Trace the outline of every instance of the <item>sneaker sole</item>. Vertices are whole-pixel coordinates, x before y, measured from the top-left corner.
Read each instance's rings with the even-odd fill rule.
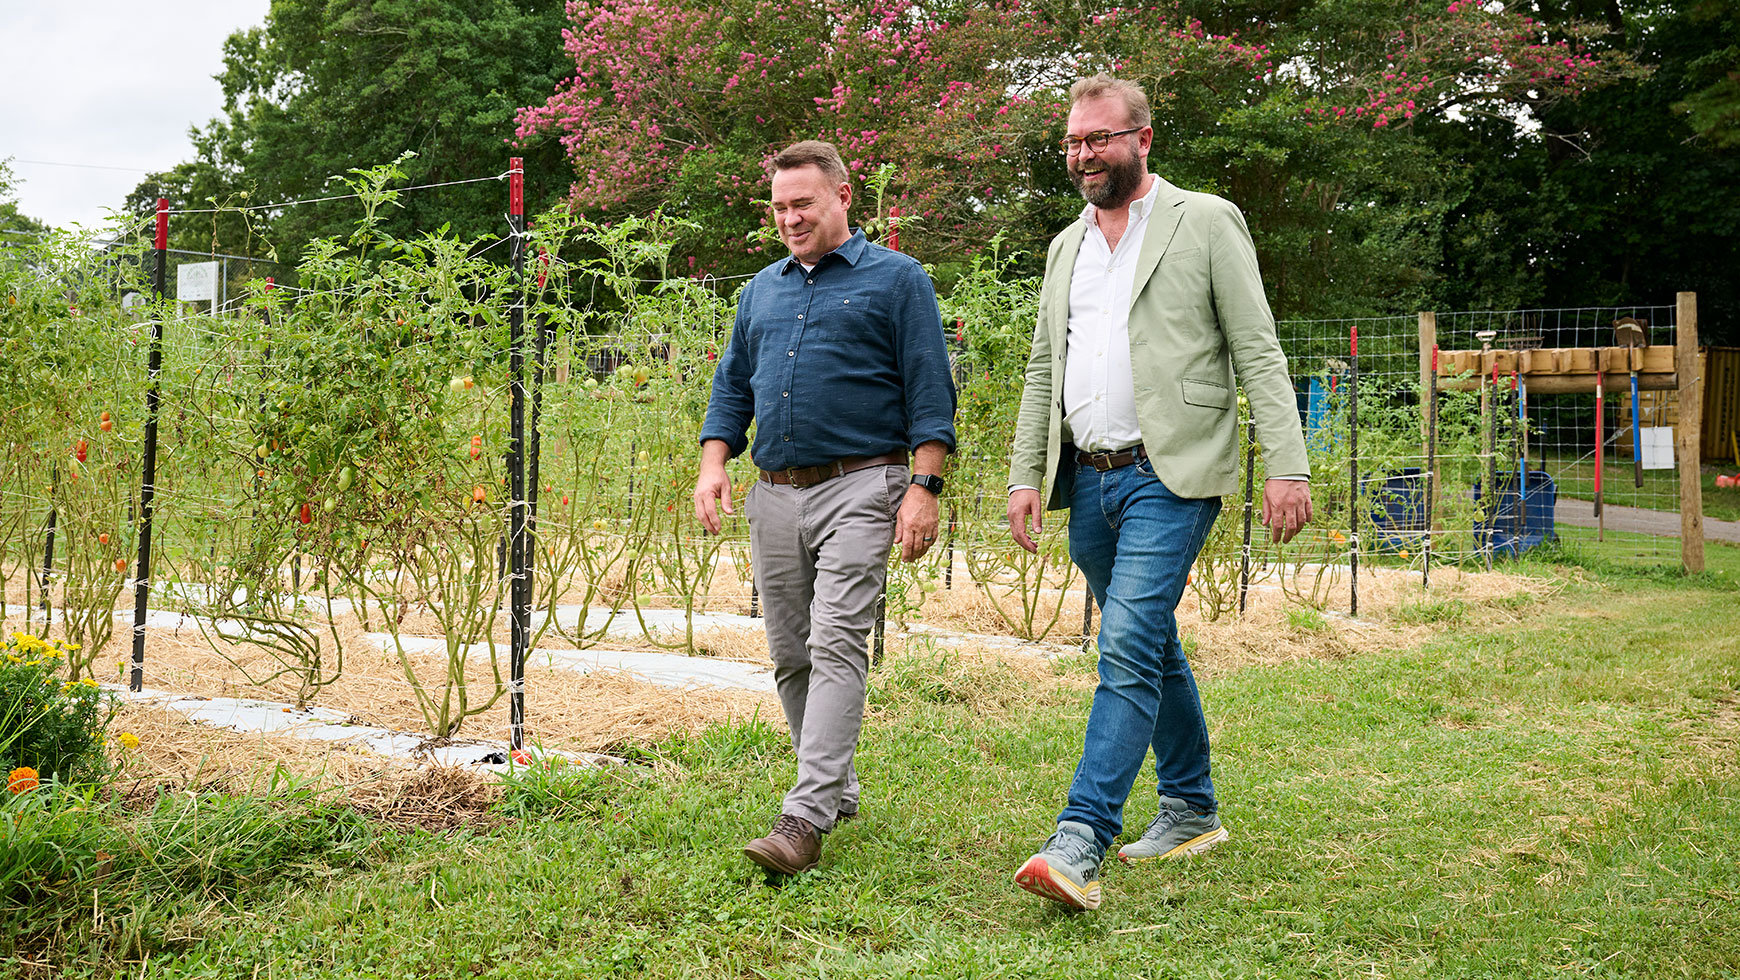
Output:
[[[746,846],[743,853],[756,864],[767,870],[783,874],[794,875],[814,868],[819,865],[819,858],[806,865],[800,866],[790,865],[784,862],[777,856],[771,853],[759,850],[751,846]]]
[[[1151,855],[1130,855],[1125,848],[1118,851],[1118,859],[1124,863],[1153,860],[1181,858],[1200,855],[1220,843],[1230,839],[1230,834],[1224,826],[1182,843],[1163,853]]]
[[[1085,889],[1080,888],[1064,876],[1052,870],[1042,857],[1033,856],[1017,872],[1014,879],[1018,886],[1031,893],[1080,910],[1089,911],[1099,908],[1101,902],[1101,887],[1098,881],[1090,882]]]

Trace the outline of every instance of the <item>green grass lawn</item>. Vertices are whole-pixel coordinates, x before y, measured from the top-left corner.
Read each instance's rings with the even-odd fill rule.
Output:
[[[1603,499],[1607,504],[1673,512],[1679,511],[1679,489],[1677,472],[1673,470],[1647,470],[1643,472],[1643,487],[1634,484],[1634,471],[1628,459],[1621,464],[1610,457],[1604,466],[1603,481]],[[1594,464],[1592,458],[1564,456],[1531,461],[1531,468],[1543,469],[1553,476],[1558,495],[1568,499],[1593,500]],[[1708,471],[1701,475],[1703,516],[1710,519],[1740,521],[1740,488],[1719,488],[1714,484],[1718,471]],[[1740,466],[1726,462],[1719,465],[1719,473],[1731,475],[1740,472]]]
[[[1011,873],[1048,832],[1072,774],[1089,699],[1086,657],[1059,664],[1060,683],[1035,684],[1012,673],[971,676],[943,657],[894,661],[878,672],[860,758],[865,815],[828,837],[819,870],[773,882],[740,856],[742,842],[765,831],[794,768],[783,734],[760,722],[721,727],[659,747],[645,766],[514,789],[501,804],[506,822],[432,834],[377,823],[366,862],[348,842],[338,860],[295,848],[276,871],[236,880],[92,877],[50,889],[54,898],[0,918],[23,964],[53,961],[57,975],[151,977],[668,977],[843,978],[1480,977],[1722,977],[1740,974],[1740,703],[1740,549],[1713,549],[1712,571],[1700,576],[1627,572],[1593,554],[1586,570],[1529,561],[1514,567],[1553,573],[1558,585],[1545,597],[1457,611],[1454,628],[1422,646],[1204,675],[1201,684],[1216,748],[1216,780],[1232,840],[1198,861],[1106,869],[1104,908],[1072,915],[1014,888]],[[1151,787],[1137,783],[1125,819],[1138,832],[1155,810]],[[270,805],[290,815],[315,804],[286,800]]]

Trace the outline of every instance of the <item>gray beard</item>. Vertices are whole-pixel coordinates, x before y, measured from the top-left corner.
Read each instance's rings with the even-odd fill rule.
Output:
[[[1116,206],[1127,201],[1141,185],[1144,175],[1140,160],[1133,159],[1126,164],[1109,165],[1106,170],[1107,180],[1091,190],[1086,187],[1080,174],[1072,168],[1069,175],[1086,202],[1100,208],[1109,204]]]

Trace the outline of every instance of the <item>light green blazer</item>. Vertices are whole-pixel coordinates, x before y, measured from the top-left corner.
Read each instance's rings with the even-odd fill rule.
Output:
[[[1294,390],[1262,285],[1254,247],[1240,210],[1221,197],[1182,190],[1162,180],[1138,260],[1129,321],[1129,340],[1139,427],[1157,477],[1177,496],[1196,498],[1225,495],[1236,490],[1239,470],[1234,367],[1251,406],[1268,474],[1273,477],[1310,475]],[[1087,226],[1080,218],[1051,242],[1012,451],[1009,484],[1040,487],[1048,510],[1068,507],[1075,469],[1073,457],[1067,459],[1062,410],[1070,279]]]

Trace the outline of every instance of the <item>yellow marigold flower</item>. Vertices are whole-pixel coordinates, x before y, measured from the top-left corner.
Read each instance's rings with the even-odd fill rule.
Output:
[[[94,688],[98,687],[97,681],[90,677],[84,677],[78,682],[82,685]]]
[[[117,737],[117,741],[124,747],[130,750],[135,750],[139,748],[141,743],[139,738],[131,732],[123,732]]]
[[[20,766],[9,773],[7,784],[8,790],[15,794],[20,794],[39,787],[39,775],[36,770],[28,766]]]

